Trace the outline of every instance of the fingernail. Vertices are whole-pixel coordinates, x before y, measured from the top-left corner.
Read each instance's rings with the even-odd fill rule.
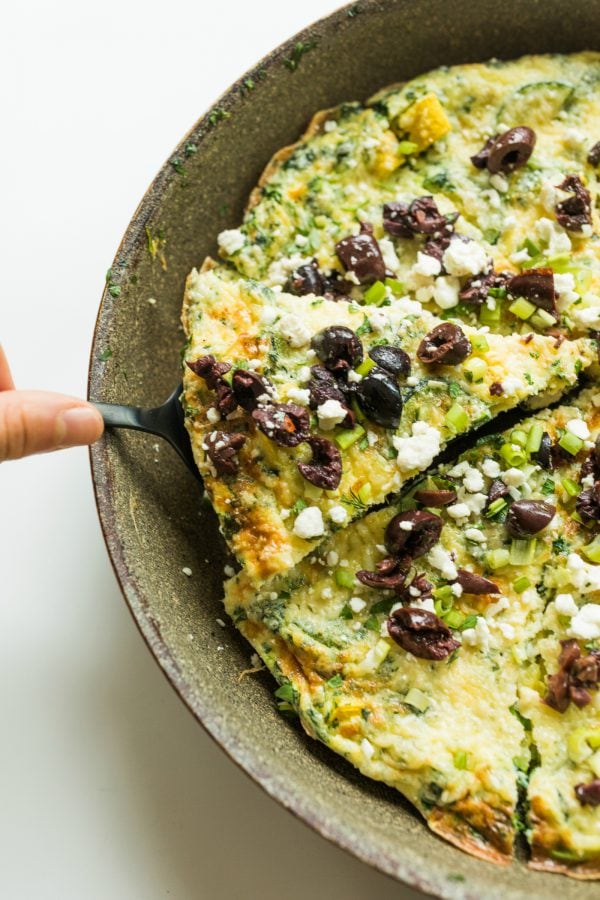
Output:
[[[88,444],[96,440],[102,432],[102,422],[99,412],[88,406],[70,408],[58,415],[56,425],[56,432],[57,442],[64,447]]]

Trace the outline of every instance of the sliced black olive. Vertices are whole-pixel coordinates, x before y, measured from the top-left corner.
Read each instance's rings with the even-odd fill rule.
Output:
[[[406,352],[400,348],[387,345],[378,345],[369,350],[369,356],[378,366],[395,375],[405,377],[410,375],[411,367],[410,358]]]
[[[526,164],[532,154],[536,141],[535,131],[526,126],[517,126],[497,137],[489,148],[486,164],[489,172],[493,174],[500,173],[509,173]]]
[[[355,397],[363,413],[372,421],[385,428],[398,428],[402,411],[402,397],[396,380],[387,372],[376,367],[367,374],[356,387]]]
[[[353,272],[360,283],[368,283],[385,279],[386,269],[379,245],[373,235],[373,230],[371,225],[367,223],[361,223],[361,230],[359,234],[342,239],[336,246],[336,252],[346,271]]]
[[[444,659],[460,646],[445,623],[433,613],[424,609],[406,607],[395,610],[388,618],[387,625],[389,635],[398,645],[415,656],[421,658],[435,660]]]
[[[587,160],[589,164],[595,167],[600,163],[600,140],[592,146],[587,156]]]
[[[205,440],[206,451],[215,468],[219,474],[235,474],[238,470],[238,464],[237,453],[246,441],[247,437],[245,434],[234,432],[214,431],[207,436]]]
[[[345,326],[330,326],[312,337],[311,346],[319,358],[329,370],[337,374],[359,365],[363,360],[363,348],[360,339],[352,330]]]
[[[289,402],[288,404],[274,404],[264,407],[259,407],[252,411],[252,416],[261,431],[278,445],[292,447],[297,445],[307,440],[309,435],[310,417],[307,408]]]
[[[556,217],[559,224],[567,230],[576,231],[581,231],[584,225],[592,224],[591,211],[591,196],[577,175],[568,175],[558,187],[560,189],[572,195],[556,205]]]
[[[534,305],[545,310],[558,319],[558,313],[556,303],[557,296],[554,285],[554,274],[552,268],[534,268],[512,277],[507,284],[509,294],[527,299]]]
[[[544,469],[549,470],[551,467],[551,455],[552,441],[548,433],[544,432],[542,436],[540,446],[538,450],[531,454],[533,459]]]
[[[509,510],[506,521],[507,530],[512,537],[519,538],[526,538],[539,532],[551,522],[556,512],[556,508],[552,505],[543,501],[529,500],[514,501]]]
[[[446,322],[435,327],[420,343],[417,351],[417,355],[420,361],[426,364],[455,365],[461,362],[471,353],[472,347],[463,330],[457,325]]]
[[[457,214],[450,218],[441,214],[432,196],[423,196],[412,201],[410,205],[402,202],[393,202],[385,204],[383,208],[383,226],[386,231],[393,236],[410,237],[417,233],[430,235],[442,231],[457,218]]]
[[[233,374],[232,379],[232,388],[238,403],[243,409],[250,412],[258,406],[259,397],[270,396],[271,389],[269,384],[265,378],[251,371],[240,369],[236,369]]]
[[[340,483],[342,472],[342,460],[340,452],[332,442],[325,438],[311,436],[306,440],[312,451],[312,460],[307,463],[298,463],[298,469],[304,478],[317,487],[327,490],[335,490]]]
[[[476,595],[495,594],[501,593],[499,587],[493,582],[478,574],[473,573],[465,569],[458,569],[456,581],[462,588],[465,593]]]
[[[390,553],[416,558],[428,552],[439,540],[443,524],[443,520],[438,516],[424,510],[417,510],[400,513],[393,517],[388,524],[385,531],[385,545]]]
[[[457,498],[457,493],[453,490],[448,490],[420,489],[414,492],[414,498],[420,503],[428,507],[435,507],[433,508],[443,507],[455,502]]]
[[[323,295],[323,278],[318,266],[316,259],[312,259],[309,263],[299,266],[292,274],[286,288],[287,291],[296,295],[300,295],[315,294],[319,296]]]

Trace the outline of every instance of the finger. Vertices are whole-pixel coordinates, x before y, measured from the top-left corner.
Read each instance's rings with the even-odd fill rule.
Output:
[[[0,461],[21,458],[25,456],[57,449],[92,443],[99,438],[103,430],[103,421],[99,412],[90,404],[78,399],[48,392],[8,390],[0,393]]]
[[[0,391],[13,390],[15,386],[7,359],[2,346],[0,344]]]

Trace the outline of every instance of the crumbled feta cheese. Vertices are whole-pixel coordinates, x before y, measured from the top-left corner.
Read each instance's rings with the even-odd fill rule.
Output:
[[[321,510],[317,507],[305,507],[298,515],[294,523],[293,531],[298,537],[308,540],[323,535],[325,529]]]
[[[441,262],[431,255],[418,251],[417,254],[417,259],[411,270],[411,274],[421,275],[428,277],[435,277],[441,273]]]
[[[206,415],[208,420],[210,424],[215,424],[220,421],[221,417],[220,413],[216,408],[210,407],[207,411]]]
[[[554,286],[559,298],[559,308],[563,308],[567,305],[571,304],[577,300],[579,295],[575,290],[575,283],[574,276],[570,273],[560,274],[562,273],[554,273]]]
[[[450,517],[457,520],[469,517],[471,511],[469,507],[464,503],[457,503],[447,507],[447,512]]]
[[[514,626],[508,623],[497,623],[497,626],[505,638],[509,640],[513,639],[515,635],[515,630]]]
[[[358,383],[362,380],[362,376],[351,368],[348,372],[347,379],[349,383]]]
[[[306,245],[308,242],[308,238],[300,233],[295,234],[295,243],[298,247],[302,247]]]
[[[398,258],[394,244],[389,238],[381,238],[378,242],[383,260],[387,270],[388,269],[395,273],[397,273],[400,267],[400,262]]]
[[[339,555],[336,551],[332,550],[327,553],[326,561],[328,566],[336,566],[339,561]]]
[[[509,607],[509,600],[505,597],[500,597],[497,601],[489,605],[485,612],[485,616],[487,620],[494,617],[500,612]]]
[[[473,647],[477,647],[486,652],[489,648],[489,644],[490,630],[487,621],[482,617],[478,617],[477,622],[474,628],[468,629],[462,632],[462,636],[463,644]]]
[[[513,396],[524,389],[523,381],[515,376],[508,376],[502,383],[503,393],[507,396]]]
[[[373,756],[375,752],[375,748],[367,738],[363,738],[361,742],[361,750],[363,754],[366,758],[370,760]]]
[[[345,419],[348,413],[346,408],[338,400],[330,399],[317,407],[317,413],[319,420],[319,424],[322,429],[327,431],[331,430]]]
[[[582,440],[587,440],[590,436],[590,431],[585,421],[581,419],[572,419],[567,422],[566,425],[567,430]]]
[[[469,509],[471,514],[477,514],[481,512],[487,504],[488,498],[486,494],[480,493],[469,494],[461,488],[458,492],[460,502],[465,504]]]
[[[369,446],[373,446],[377,443],[379,439],[377,434],[374,432],[370,431],[368,432],[367,433],[367,439]]]
[[[484,533],[479,529],[475,528],[467,528],[464,533],[466,539],[475,543],[486,543],[486,537]]]
[[[438,430],[422,421],[418,421],[412,424],[412,437],[393,437],[393,444],[398,453],[397,458],[397,466],[404,471],[409,471],[415,469],[422,470],[428,467],[440,450],[441,436]]]
[[[181,569],[182,573],[188,577],[191,577],[193,573],[192,574],[192,569],[186,566]]]
[[[570,252],[571,248],[571,242],[566,232],[559,227],[557,223],[545,217],[541,217],[535,224],[536,233],[539,238],[547,247],[548,255],[552,256]]]
[[[488,264],[488,256],[485,249],[474,241],[466,241],[454,236],[443,255],[443,264],[448,274],[458,276],[475,275],[485,270]]]
[[[310,343],[311,337],[311,331],[303,321],[297,316],[291,313],[283,315],[278,324],[281,333],[285,340],[289,343],[291,347],[297,348],[305,346]]]
[[[228,565],[224,565],[224,574],[228,577],[232,578],[235,574],[235,570],[232,566]]]
[[[366,307],[366,314],[370,325],[374,332],[381,333],[385,330],[389,323],[389,320],[387,314],[384,309]]]
[[[572,617],[577,614],[578,608],[571,593],[566,593],[564,594],[558,594],[554,601],[556,610],[560,615]]]
[[[261,322],[266,325],[271,325],[277,319],[278,315],[278,311],[275,307],[267,306],[265,305],[262,309],[260,314]]]
[[[463,589],[461,585],[457,582],[455,582],[455,583],[451,585],[451,590],[453,595],[458,598],[462,596],[463,592]]]
[[[322,599],[328,600],[332,598],[333,594],[332,588],[328,587],[327,587],[323,589],[321,593]]]
[[[507,179],[499,173],[495,173],[490,176],[490,183],[493,187],[496,190],[500,193],[506,193],[509,187]]]
[[[336,524],[341,524],[345,522],[347,517],[347,513],[344,507],[340,505],[335,505],[329,509],[329,515],[332,521]]]
[[[507,485],[511,487],[518,487],[525,483],[526,477],[523,471],[517,468],[512,467],[501,474],[501,480]]]
[[[513,252],[510,256],[510,260],[517,265],[530,259],[529,253],[526,248]]]
[[[555,185],[551,180],[546,179],[542,181],[540,192],[540,203],[546,212],[553,215],[557,200],[557,193]]]
[[[482,470],[484,474],[488,477],[493,479],[497,478],[500,474],[501,470],[500,466],[497,461],[490,458],[486,458],[482,464]]]
[[[291,510],[288,508],[281,508],[280,511],[280,516],[282,520],[286,520],[289,516],[291,514]]]
[[[217,238],[218,246],[228,255],[232,255],[241,249],[245,243],[245,238],[240,229],[229,229],[221,232]]]
[[[573,637],[584,640],[594,640],[600,637],[600,604],[588,603],[581,607],[572,619],[568,634]]]
[[[475,493],[484,490],[484,482],[481,473],[475,467],[470,467],[468,471],[465,474],[463,481],[464,488],[471,493]]]
[[[288,388],[287,397],[288,400],[299,405],[308,406],[310,399],[310,390],[296,387]]]
[[[269,268],[267,276],[267,283],[271,286],[280,286],[284,284],[292,272],[303,265],[311,263],[311,257],[305,257],[298,253],[291,256],[278,259],[272,262]]]
[[[465,475],[470,467],[466,461],[462,461],[453,467],[448,473],[452,478],[460,478]]]
[[[352,597],[349,601],[349,605],[351,609],[354,613],[359,613],[365,608],[367,604],[362,598],[358,597]]]
[[[577,553],[571,553],[567,558],[566,568],[569,574],[569,582],[583,594],[590,593],[594,591],[600,590],[600,566],[587,563]]]
[[[327,133],[334,131],[337,127],[337,122],[333,119],[329,119],[324,123],[323,127],[323,131]]]
[[[399,524],[401,530],[407,531],[412,531],[414,527],[413,523],[409,521],[401,521]]]
[[[435,568],[440,571],[443,577],[450,581],[454,581],[457,577],[457,569],[450,555],[439,542],[431,550],[428,554],[427,558],[430,564]]]
[[[448,276],[441,276],[436,281],[432,291],[433,298],[437,305],[442,309],[449,309],[458,305],[459,299],[460,283],[456,277]]]
[[[419,381],[418,377],[416,376],[409,376],[406,380],[407,385],[411,387],[413,387],[417,385]],[[600,398],[600,395],[597,396]],[[597,405],[600,405],[600,401],[599,404]]]
[[[593,487],[595,483],[595,479],[594,475],[590,473],[581,479],[581,485],[584,489],[588,489]]]

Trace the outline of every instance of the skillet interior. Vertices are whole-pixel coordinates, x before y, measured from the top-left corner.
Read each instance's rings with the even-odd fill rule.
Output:
[[[91,356],[89,390],[92,399],[151,406],[166,398],[179,376],[179,351],[183,341],[179,315],[185,275],[209,253],[216,253],[215,234],[239,223],[244,201],[271,153],[299,136],[313,111],[350,99],[365,98],[377,88],[440,65],[498,57],[511,58],[530,52],[564,52],[599,48],[600,0],[504,2],[461,0],[362,0],[324,19],[283,45],[234,85],[196,125],[165,164],[137,210],[118,250],[101,303]],[[107,436],[91,449],[92,469],[100,517],[114,567],[133,615],[147,643],[176,690],[215,739],[270,794],[326,836],[379,869],[436,896],[458,898],[526,898],[559,887],[565,898],[589,898],[590,886],[528,871],[522,861],[502,870],[468,857],[431,835],[407,803],[393,791],[366,779],[279,716],[272,701],[273,682],[264,674],[237,679],[249,663],[250,649],[231,627],[220,629],[222,572],[226,557],[213,514],[199,499],[193,479],[166,445],[160,447],[158,466],[151,436],[121,433]],[[294,69],[287,64],[298,42],[311,46]],[[107,347],[113,351],[108,361],[100,359]],[[185,565],[194,571],[190,579],[181,572]],[[163,249],[167,268],[160,264]]]

